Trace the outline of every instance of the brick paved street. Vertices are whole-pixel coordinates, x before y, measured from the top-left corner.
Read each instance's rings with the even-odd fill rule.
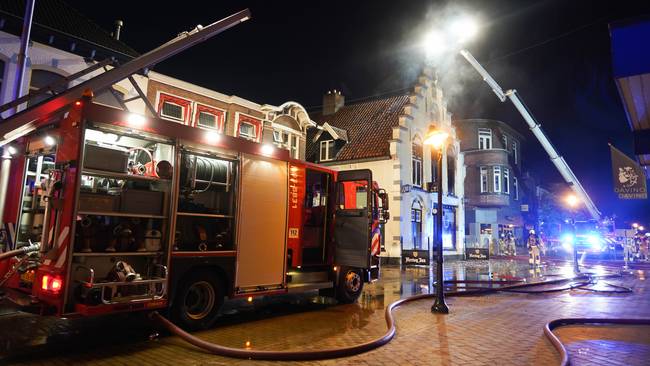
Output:
[[[396,310],[397,336],[388,345],[367,353],[348,358],[290,364],[341,365],[556,365],[560,357],[543,335],[542,328],[550,320],[563,317],[650,317],[650,298],[644,271],[635,271],[633,275],[605,281],[634,287],[634,294],[604,294],[578,290],[541,295],[504,293],[482,296],[447,298],[451,311],[449,315],[434,315],[430,313],[431,300],[424,300],[408,304]],[[231,304],[224,309],[224,316],[214,329],[195,334],[203,339],[228,346],[266,350],[311,350],[356,344],[384,334],[383,308],[403,296],[430,291],[429,268],[411,268],[402,272],[397,268],[386,268],[381,281],[367,287],[358,304],[336,306],[314,296],[290,296],[265,300],[252,306],[238,303]],[[29,354],[9,359],[12,363],[28,365],[46,364],[149,365],[264,365],[281,363],[230,359],[209,355],[175,337],[165,336],[152,341],[146,340],[147,328],[135,321],[101,324],[82,332],[73,333],[59,342],[50,335],[49,345],[26,349]],[[643,365],[650,357],[650,330],[645,327],[598,326],[560,327],[556,332],[567,345],[578,365],[597,364],[612,364]],[[570,267],[549,267],[540,272],[529,272],[527,266],[513,261],[492,261],[488,262],[451,262],[446,269],[446,277],[458,279],[488,279],[490,271],[493,277],[555,279],[553,275],[570,272]],[[16,329],[32,317],[15,315],[0,317],[1,329]],[[4,338],[1,343],[5,350],[16,345]],[[69,347],[84,338],[84,346]],[[124,338],[117,337],[123,330]]]

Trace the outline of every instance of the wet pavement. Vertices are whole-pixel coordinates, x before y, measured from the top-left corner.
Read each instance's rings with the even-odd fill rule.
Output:
[[[621,317],[650,317],[650,299],[644,270],[636,270],[630,276],[608,279],[609,283],[634,287],[633,294],[612,294],[575,290],[542,295],[500,293],[482,296],[447,298],[452,313],[448,315],[430,314],[431,300],[423,300],[405,305],[396,311],[397,335],[391,343],[377,350],[347,358],[306,363],[323,365],[444,364],[557,364],[560,358],[542,333],[543,324],[558,317],[614,316]],[[222,316],[214,328],[194,334],[205,340],[231,347],[266,350],[314,350],[351,345],[367,341],[383,334],[385,330],[384,308],[398,299],[420,293],[431,293],[434,286],[435,266],[429,267],[383,267],[381,280],[366,287],[357,304],[338,305],[329,299],[310,294],[260,298],[249,304],[244,301],[232,301],[225,304]],[[150,337],[155,331],[144,317],[122,315],[109,318],[81,319],[62,319],[37,317],[0,308],[0,358],[0,362],[22,364],[143,364],[162,365],[282,364],[230,359],[207,354],[172,336]],[[638,327],[618,327],[612,332],[596,327],[565,327],[556,331],[582,364],[597,364],[596,354],[606,359],[619,351],[618,359],[625,359],[628,364],[643,364],[649,357],[650,332]],[[571,265],[564,262],[551,263],[537,270],[530,270],[526,262],[513,260],[492,260],[488,261],[451,261],[445,264],[445,280],[450,282],[448,291],[486,285],[472,281],[506,281],[510,284],[552,280],[573,274]],[[600,273],[609,271],[605,266],[594,266],[588,271]],[[596,288],[606,289],[601,282]]]

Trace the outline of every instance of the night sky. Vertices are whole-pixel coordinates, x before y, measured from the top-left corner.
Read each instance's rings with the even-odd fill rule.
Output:
[[[619,201],[613,193],[608,141],[631,156],[632,137],[612,76],[608,22],[650,14],[650,1],[534,1],[520,0],[470,1],[265,1],[203,1],[147,2],[112,0],[109,6],[98,7],[94,1],[66,0],[105,29],[111,30],[115,19],[125,20],[121,39],[140,52],[145,52],[198,24],[206,25],[249,6],[253,19],[154,67],[157,71],[228,94],[234,94],[259,103],[279,104],[293,99],[313,111],[319,108],[323,92],[335,88],[344,92],[347,102],[408,91],[424,63],[428,63],[420,46],[425,30],[443,24],[456,9],[464,9],[479,18],[483,24],[479,36],[467,47],[505,89],[516,89],[604,214],[614,214],[627,220],[640,220],[650,227],[650,201]],[[528,138],[523,151],[524,165],[544,183],[562,180],[512,104],[500,102],[474,71],[459,56],[437,65],[438,74],[450,98],[450,109],[456,118],[493,118],[508,122]]]

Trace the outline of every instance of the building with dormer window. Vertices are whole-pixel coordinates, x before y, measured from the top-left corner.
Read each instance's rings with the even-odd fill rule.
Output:
[[[443,157],[443,240],[445,256],[462,256],[464,252],[463,163],[458,140],[451,124],[451,119],[442,90],[438,85],[431,70],[425,70],[410,93],[367,100],[346,105],[344,96],[338,91],[331,91],[325,94],[323,100],[323,110],[319,113],[311,113],[318,126],[307,133],[306,160],[326,165],[338,170],[371,169],[375,181],[389,193],[391,219],[384,226],[382,258],[384,262],[398,263],[403,252],[433,249],[437,195],[434,190],[436,173],[436,154],[430,147],[423,144],[425,134],[431,124],[449,130],[451,136]]]

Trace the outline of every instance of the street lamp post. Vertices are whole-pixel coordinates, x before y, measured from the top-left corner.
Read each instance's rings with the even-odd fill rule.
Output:
[[[569,206],[571,211],[571,218],[573,241],[572,240],[573,253],[574,271],[576,274],[580,272],[577,254],[576,237],[575,214],[575,209],[579,202],[578,198],[575,195],[571,194],[566,197],[566,202]]]
[[[424,143],[431,146],[438,151],[436,179],[437,193],[437,207],[435,240],[437,249],[436,266],[436,295],[434,303],[431,308],[432,312],[447,314],[449,310],[444,298],[443,251],[442,226],[443,225],[442,218],[443,209],[442,208],[442,161],[444,148],[448,133],[436,128],[432,125],[426,135]]]

